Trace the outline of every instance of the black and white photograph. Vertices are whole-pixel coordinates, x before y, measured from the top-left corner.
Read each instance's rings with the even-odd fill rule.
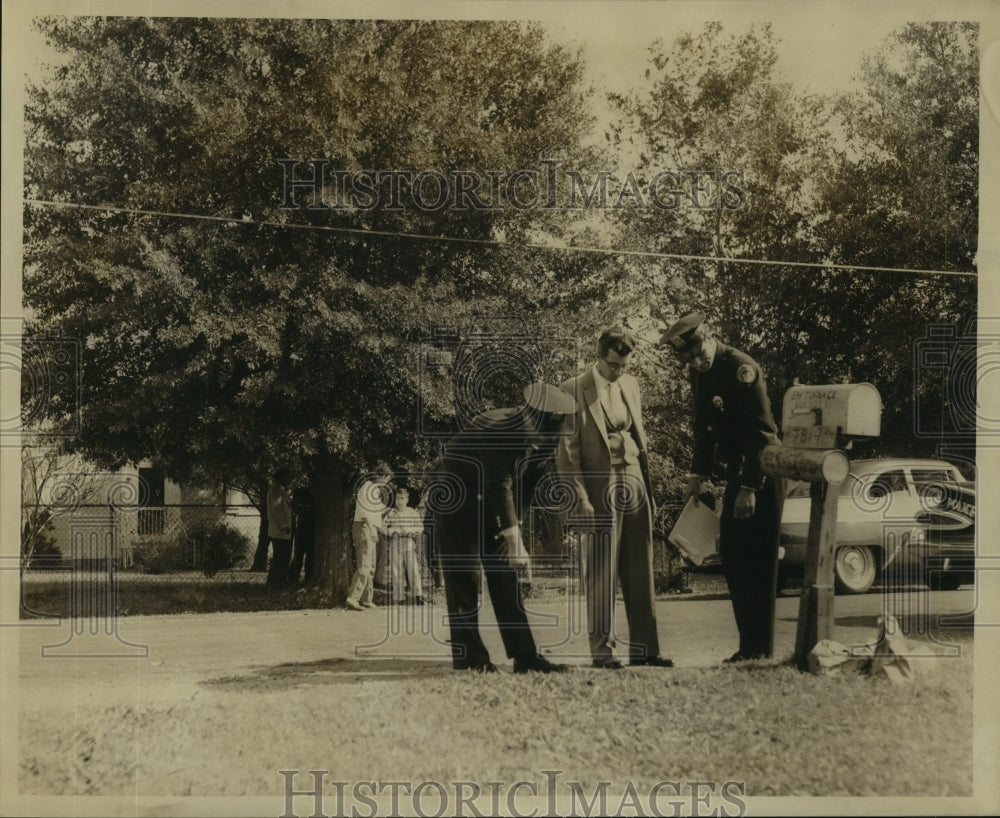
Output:
[[[18,0],[3,5],[2,287],[0,302],[0,816],[495,816],[996,815],[1000,810],[1000,557],[997,494],[1000,454],[1000,6],[988,0],[861,3],[848,0],[474,0],[430,1]]]

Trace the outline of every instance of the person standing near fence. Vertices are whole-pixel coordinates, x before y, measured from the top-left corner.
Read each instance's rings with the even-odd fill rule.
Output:
[[[291,586],[297,585],[300,575],[304,571],[304,580],[308,585],[314,570],[314,534],[315,528],[314,521],[313,500],[310,488],[302,486],[295,489],[292,495],[292,507],[295,519],[293,543],[293,549],[294,555],[291,563],[288,581]]]
[[[275,474],[274,481],[268,486],[267,501],[268,531],[272,547],[272,556],[266,583],[268,588],[278,590],[285,588],[287,584],[292,550],[293,524],[293,513],[288,491],[293,477],[288,469],[279,469]]]
[[[428,573],[434,588],[443,588],[444,580],[438,552],[435,547],[434,539],[430,534],[433,518],[427,506],[427,492],[426,487],[422,494],[416,510],[420,513],[423,521],[424,531],[421,548],[423,559],[428,568]]]
[[[362,481],[357,493],[354,521],[352,532],[356,567],[345,603],[350,610],[361,611],[373,606],[373,581],[377,548],[379,536],[385,533],[384,518],[386,510],[386,498],[393,475],[387,466],[380,465],[373,474]]]
[[[394,508],[386,514],[385,521],[388,561],[390,577],[390,599],[393,604],[402,604],[408,597],[417,605],[423,605],[423,593],[421,572],[417,554],[422,545],[424,529],[424,518],[420,511],[408,505],[409,497],[408,489],[399,486],[396,491]]]

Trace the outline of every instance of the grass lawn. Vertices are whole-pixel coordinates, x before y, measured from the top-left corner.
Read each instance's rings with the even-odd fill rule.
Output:
[[[960,643],[960,657],[919,662],[914,680],[901,685],[855,673],[815,677],[785,664],[761,661],[732,666],[627,669],[616,673],[579,666],[560,676],[452,673],[438,661],[330,658],[274,663],[198,681],[193,696],[165,687],[136,705],[92,703],[74,696],[21,715],[21,783],[25,793],[267,795],[282,791],[277,769],[327,769],[340,781],[399,780],[477,783],[487,793],[490,781],[535,781],[544,794],[546,771],[555,771],[560,798],[570,795],[574,781],[589,801],[608,782],[608,811],[617,810],[615,795],[630,785],[645,794],[662,781],[729,783],[746,796],[957,796],[973,794],[973,629],[942,633],[942,641]],[[194,573],[168,576],[118,575],[118,608],[120,615],[309,608],[316,602],[308,593],[266,591],[263,575],[237,571],[209,579]],[[25,615],[68,613],[72,577],[38,573],[24,582]],[[718,596],[724,586],[718,575],[691,576],[693,597]],[[664,793],[658,807],[670,815],[669,790]],[[558,593],[540,580],[532,593]]]
[[[22,717],[21,791],[87,794],[273,795],[282,791],[277,769],[329,770],[332,781],[472,782],[488,792],[489,782],[533,781],[545,793],[545,771],[556,771],[559,796],[571,796],[570,781],[590,800],[608,782],[608,815],[617,813],[615,795],[630,786],[644,795],[664,781],[728,784],[747,796],[959,796],[972,794],[973,727],[972,644],[959,660],[943,662],[904,686],[855,674],[819,678],[780,664],[610,672],[579,668],[558,676],[444,673],[439,663],[407,662],[405,667],[361,659],[334,659],[287,664],[206,681],[186,700],[152,698],[140,707],[92,707],[83,702]],[[661,814],[671,814],[668,788],[660,799]],[[311,801],[298,814],[310,814]]]

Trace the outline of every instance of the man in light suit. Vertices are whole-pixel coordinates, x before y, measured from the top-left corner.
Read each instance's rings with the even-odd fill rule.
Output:
[[[629,664],[672,668],[672,660],[660,656],[654,604],[652,561],[652,526],[653,504],[648,482],[647,439],[643,425],[638,381],[625,372],[636,344],[633,335],[618,327],[606,330],[598,339],[596,364],[583,373],[564,382],[560,387],[576,399],[577,410],[567,421],[557,447],[557,462],[561,479],[569,483],[577,501],[573,518],[591,521],[584,546],[586,595],[590,649],[595,668],[620,669],[624,666],[614,655],[615,639],[614,616],[615,592],[619,576],[629,629]]]

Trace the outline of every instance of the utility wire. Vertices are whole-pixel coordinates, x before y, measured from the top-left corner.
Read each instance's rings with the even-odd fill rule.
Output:
[[[287,229],[309,230],[370,237],[387,237],[414,240],[482,245],[497,247],[514,246],[498,240],[443,236],[404,232],[303,224],[270,220],[256,220],[198,214],[191,214],[104,205],[95,205],[34,199],[23,199],[26,204],[40,206],[203,221],[210,221],[249,226],[266,226]],[[643,258],[735,263],[829,270],[850,270],[854,271],[968,277],[979,277],[975,271],[952,271],[839,264],[819,262],[800,262],[727,257],[618,249],[588,246],[558,246],[529,242],[516,246],[552,252],[574,252]]]

